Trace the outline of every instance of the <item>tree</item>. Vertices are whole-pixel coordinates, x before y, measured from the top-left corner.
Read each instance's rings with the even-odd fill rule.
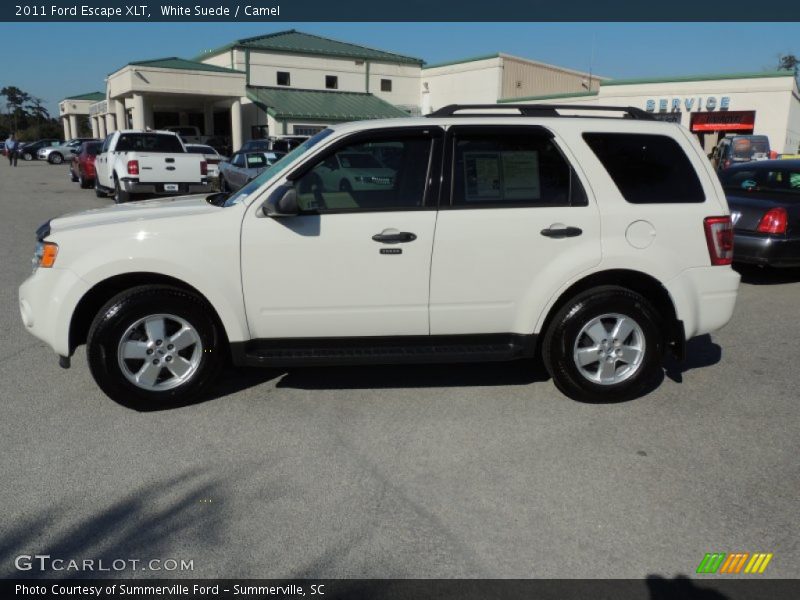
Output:
[[[37,120],[37,124],[41,126],[42,120],[50,120],[50,115],[46,108],[42,105],[44,101],[40,98],[33,96],[31,96],[28,102],[28,109],[31,116]]]
[[[800,58],[793,54],[788,54],[779,56],[778,70],[785,70],[792,71],[797,78],[800,69]]]
[[[31,99],[29,94],[14,86],[8,86],[0,89],[0,95],[5,97],[8,110],[13,119],[14,131],[18,129],[20,119],[23,119],[28,116],[26,105]]]

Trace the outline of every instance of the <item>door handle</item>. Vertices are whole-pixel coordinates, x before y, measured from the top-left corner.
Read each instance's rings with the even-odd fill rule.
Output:
[[[541,235],[553,238],[561,238],[581,236],[582,232],[581,228],[570,226],[565,227],[552,227],[541,230]]]
[[[403,232],[393,229],[387,229],[380,233],[373,235],[372,239],[377,242],[391,244],[412,242],[418,238],[414,233],[408,232]]]

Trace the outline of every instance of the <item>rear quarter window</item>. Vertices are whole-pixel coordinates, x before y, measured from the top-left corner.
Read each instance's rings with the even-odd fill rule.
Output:
[[[615,133],[584,133],[583,138],[605,168],[627,202],[635,204],[680,203],[703,203],[705,198],[701,183],[692,165],[681,146],[673,138],[663,135]]]

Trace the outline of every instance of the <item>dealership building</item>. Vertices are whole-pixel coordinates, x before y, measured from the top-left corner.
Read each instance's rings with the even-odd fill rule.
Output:
[[[706,151],[710,152],[721,137],[730,134],[756,134],[768,136],[772,149],[780,153],[794,154],[800,152],[800,94],[795,76],[789,71],[764,72],[652,79],[602,80],[597,91],[566,94],[547,94],[518,98],[502,98],[499,103],[543,103],[612,106],[633,106],[648,112],[658,119],[679,123],[695,134]]]
[[[800,97],[794,76],[787,71],[663,79],[617,80],[501,53],[428,66],[421,59],[291,30],[238,40],[190,59],[174,57],[129,62],[106,77],[105,90],[66,98],[58,105],[66,138],[75,137],[88,124],[96,138],[121,128],[195,126],[205,135],[228,138],[231,147],[237,150],[246,139],[278,135],[310,135],[335,122],[426,114],[451,103],[501,104],[511,102],[638,106],[661,119],[679,122],[695,133],[709,152],[720,136],[729,133],[767,134],[775,151],[795,153],[800,145]]]

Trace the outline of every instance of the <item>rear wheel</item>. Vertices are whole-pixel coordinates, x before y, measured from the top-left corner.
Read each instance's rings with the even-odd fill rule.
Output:
[[[125,405],[144,410],[158,409],[199,398],[221,369],[226,345],[225,340],[207,304],[194,294],[170,286],[148,285],[134,288],[121,293],[108,302],[94,319],[87,338],[87,356],[91,372],[100,388],[111,398]]]
[[[544,362],[557,387],[569,397],[580,401],[603,402],[626,400],[642,394],[660,371],[664,345],[659,316],[650,303],[641,295],[625,288],[614,286],[602,286],[583,292],[565,304],[554,317],[545,335],[542,348]]]
[[[57,165],[62,163],[63,161],[63,155],[62,155],[58,152],[51,152],[49,156],[48,157],[48,163]]]
[[[79,173],[78,178],[79,187],[83,189],[87,189],[91,187],[91,181],[87,181],[87,180],[82,173]]]
[[[119,181],[116,177],[114,180],[114,200],[117,204],[128,202],[131,198],[131,194],[123,190],[120,185]]]
[[[33,159],[34,158],[32,153],[23,151],[22,156],[23,160],[28,161],[32,161]]]

